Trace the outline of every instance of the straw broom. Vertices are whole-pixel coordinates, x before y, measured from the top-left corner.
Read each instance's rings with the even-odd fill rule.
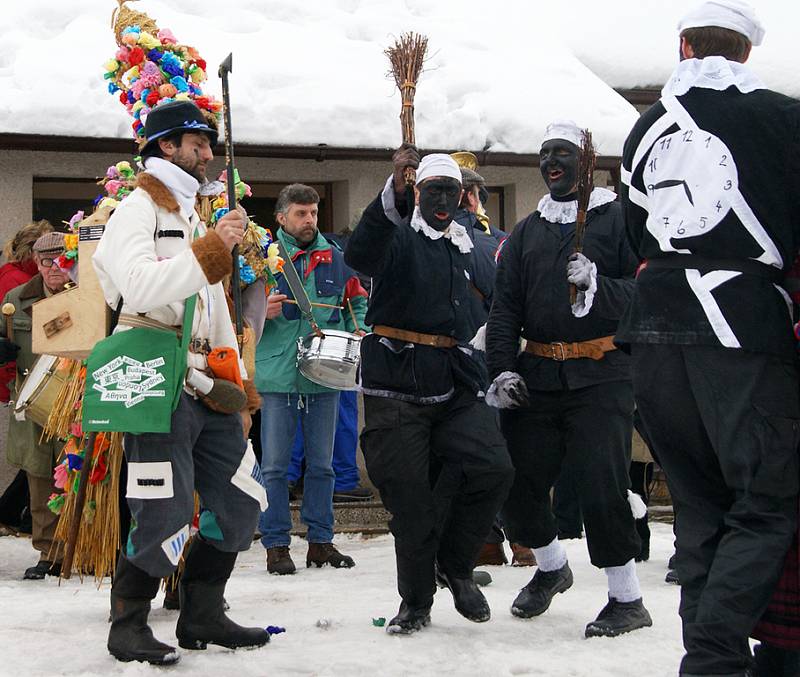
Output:
[[[424,64],[427,51],[428,39],[422,35],[410,32],[401,35],[394,45],[386,49],[385,53],[389,59],[391,66],[390,74],[394,79],[401,94],[402,106],[400,115],[403,143],[415,145],[414,104],[417,83]],[[416,173],[414,168],[406,167],[404,177],[407,186],[414,186]]]
[[[577,214],[575,232],[575,253],[582,253],[586,224],[586,219],[590,197],[593,190],[593,177],[596,161],[596,155],[593,144],[591,132],[587,129],[582,131],[582,140],[578,160],[577,183]],[[574,284],[570,284],[570,303],[575,305],[577,298],[577,289]]]

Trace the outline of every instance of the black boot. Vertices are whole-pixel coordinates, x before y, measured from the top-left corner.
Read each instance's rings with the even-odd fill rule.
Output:
[[[401,634],[406,635],[415,633],[430,624],[430,606],[418,608],[408,605],[404,600],[400,606],[398,614],[390,621],[386,627],[386,632],[390,634]]]
[[[644,627],[652,627],[652,620],[647,609],[643,606],[642,598],[626,603],[620,602],[613,598],[609,598],[609,602],[600,612],[595,620],[586,625],[585,637],[597,637],[601,636],[612,637]]]
[[[548,572],[537,570],[530,582],[522,589],[512,604],[511,613],[520,618],[530,618],[544,613],[549,607],[555,594],[563,593],[573,585],[573,575],[567,562],[560,569]]]
[[[264,628],[246,628],[235,623],[226,616],[224,610],[224,590],[238,554],[219,551],[201,538],[195,537],[189,547],[184,571],[179,584],[181,610],[176,629],[179,647],[189,649],[205,649],[209,643],[231,648],[264,646],[269,640],[269,634]]]
[[[773,645],[763,642],[754,648],[754,654],[758,677],[797,677],[800,673],[800,651],[784,649]]]
[[[156,595],[160,579],[152,577],[129,562],[124,556],[120,555],[111,591],[111,624],[107,645],[108,650],[117,660],[125,662],[134,661],[146,662],[157,665],[169,665],[177,662],[180,657],[176,649],[155,639],[147,622],[151,601]]]
[[[466,578],[457,578],[449,575],[437,567],[436,576],[437,584],[441,587],[448,588],[453,596],[456,610],[467,619],[474,622],[487,622],[491,616],[488,602],[472,577]]]

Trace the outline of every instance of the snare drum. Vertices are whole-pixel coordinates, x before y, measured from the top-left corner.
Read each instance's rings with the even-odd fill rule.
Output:
[[[65,382],[64,371],[58,369],[60,358],[52,355],[42,355],[37,358],[21,386],[14,408],[14,415],[17,421],[30,420],[44,428],[52,410],[57,396]]]
[[[357,386],[357,374],[360,361],[360,347],[361,337],[355,334],[337,330],[323,330],[324,337],[320,337],[313,333],[298,339],[297,366],[302,374],[311,381],[319,385],[338,390],[355,390]]]

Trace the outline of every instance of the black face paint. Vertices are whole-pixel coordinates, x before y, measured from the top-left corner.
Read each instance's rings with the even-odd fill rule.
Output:
[[[420,213],[428,225],[439,231],[445,230],[452,221],[459,204],[461,192],[461,184],[453,178],[443,177],[427,179],[418,186],[419,192],[419,201]]]
[[[577,146],[568,141],[560,139],[552,139],[543,144],[539,154],[540,158],[540,171],[553,198],[563,198],[568,196],[576,190],[578,156],[579,150]]]

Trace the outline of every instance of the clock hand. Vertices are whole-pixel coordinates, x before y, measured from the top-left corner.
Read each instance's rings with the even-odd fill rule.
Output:
[[[689,187],[685,180],[664,180],[648,186],[652,191],[670,187],[683,186],[688,200],[694,207],[693,197]]]

